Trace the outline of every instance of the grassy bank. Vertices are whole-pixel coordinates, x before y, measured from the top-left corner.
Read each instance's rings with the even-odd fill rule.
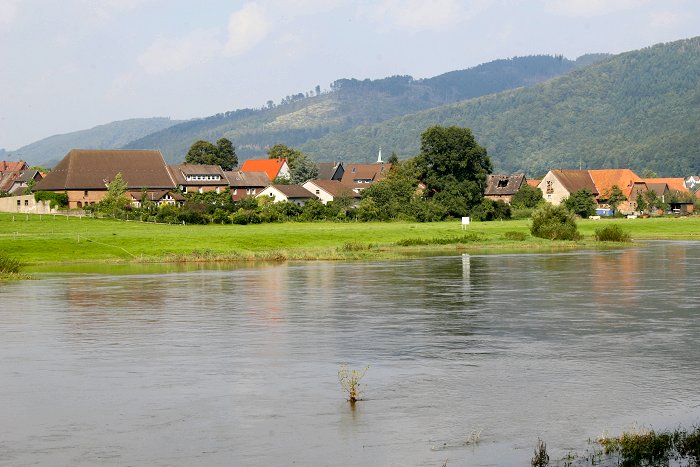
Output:
[[[306,259],[354,259],[383,257],[388,258],[424,251],[449,253],[458,251],[473,252],[496,252],[521,250],[538,251],[595,247],[594,230],[602,225],[619,224],[636,240],[655,239],[681,239],[700,240],[700,218],[677,218],[621,220],[581,221],[578,226],[585,239],[581,242],[553,242],[532,237],[529,233],[529,220],[472,223],[464,232],[457,221],[434,223],[294,223],[247,225],[166,225],[57,216],[19,215],[0,213],[0,250],[27,265],[92,262],[231,261]]]

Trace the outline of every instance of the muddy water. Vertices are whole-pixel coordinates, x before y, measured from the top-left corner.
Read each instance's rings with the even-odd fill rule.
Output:
[[[700,339],[700,243],[656,243],[623,252],[585,252],[566,254],[441,257],[370,263],[315,262],[241,268],[160,273],[68,273],[41,276],[39,280],[0,284],[0,465],[396,465],[528,465],[538,436],[547,442],[552,459],[570,450],[584,451],[587,438],[628,428],[635,422],[661,428],[700,423],[700,364],[697,356]],[[352,407],[345,401],[336,377],[341,361],[355,368],[371,365],[363,380],[366,399]]]

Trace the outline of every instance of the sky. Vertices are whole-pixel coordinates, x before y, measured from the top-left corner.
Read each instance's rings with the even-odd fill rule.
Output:
[[[0,0],[0,148],[12,150],[46,137],[89,128],[118,120],[141,117],[197,118],[242,108],[261,108],[269,99],[277,103],[285,96],[313,90],[317,85],[326,91],[339,78],[376,79],[397,74],[425,78],[503,58],[539,54],[563,55],[571,60],[585,53],[618,53],[700,35],[700,0],[255,0]]]

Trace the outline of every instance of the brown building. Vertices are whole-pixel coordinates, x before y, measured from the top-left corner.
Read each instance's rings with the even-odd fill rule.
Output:
[[[183,164],[167,166],[172,178],[179,189],[184,193],[198,193],[213,192],[220,193],[224,191],[229,187],[229,183],[221,167],[217,165]]]
[[[484,197],[495,201],[500,200],[509,203],[514,195],[519,191],[523,184],[527,183],[524,174],[510,175],[512,176],[502,175],[488,175]]]
[[[119,172],[127,184],[128,191],[155,190],[171,190],[177,188],[160,151],[154,150],[110,150],[72,149],[47,176],[36,184],[34,191],[50,191],[68,194],[68,208],[79,208],[102,201],[107,192],[107,186]]]
[[[239,201],[247,196],[255,196],[272,183],[265,172],[226,171],[225,175],[228,181],[233,201]]]

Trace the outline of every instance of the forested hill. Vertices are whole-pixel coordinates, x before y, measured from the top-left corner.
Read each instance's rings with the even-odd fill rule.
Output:
[[[246,109],[218,114],[207,118],[187,121],[125,144],[124,148],[159,148],[169,162],[180,162],[193,142],[200,139],[214,141],[224,136],[234,142],[240,159],[263,155],[268,147],[277,143],[297,147],[312,140],[342,132],[360,125],[370,125],[403,115],[513,88],[532,85],[569,72],[583,64],[602,59],[602,55],[590,55],[573,62],[563,57],[535,56],[498,60],[460,71],[455,71],[427,79],[416,80],[409,76],[395,76],[378,80],[340,79],[332,83],[329,91],[323,92],[317,87],[315,91],[288,96],[275,106],[270,100],[264,109]],[[376,154],[377,144],[373,142],[371,152],[357,153],[346,152],[341,148],[334,148],[332,154],[342,154],[342,160],[351,161]],[[317,159],[329,159],[328,155],[315,154]]]
[[[529,88],[515,89],[393,119],[377,125],[359,127],[307,143],[300,148],[319,160],[347,159],[349,154],[365,154],[365,161],[371,160],[379,144],[386,153],[396,151],[402,159],[418,153],[420,132],[431,125],[457,125],[471,128],[479,142],[486,147],[497,171],[509,173],[523,171],[530,177],[541,177],[549,168],[613,168],[628,167],[640,172],[648,167],[662,176],[677,176],[700,173],[700,37],[655,46],[614,56],[563,76]]]
[[[31,165],[38,164],[51,167],[67,154],[72,148],[110,149],[118,148],[134,140],[181,122],[167,118],[135,118],[97,126],[93,128],[45,138],[10,152],[4,157],[16,160],[23,159]]]

